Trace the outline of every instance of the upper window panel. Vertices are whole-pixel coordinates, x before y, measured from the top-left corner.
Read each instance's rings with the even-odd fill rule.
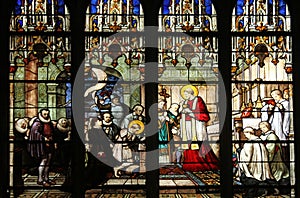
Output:
[[[69,31],[69,24],[70,24],[69,20],[70,16],[66,6],[63,0],[16,0],[16,5],[13,12],[11,19],[10,31],[21,32],[56,32]]]
[[[287,4],[282,0],[237,0],[237,4],[233,11],[232,18],[232,31],[235,32],[256,32],[277,31],[290,31],[291,22],[290,19],[290,15]]]
[[[159,75],[159,79],[161,82],[166,81],[171,82],[178,81],[182,82],[195,81],[217,81],[218,79],[217,72],[218,74],[218,53],[217,38],[213,37],[194,37],[194,38],[186,36],[168,36],[166,37],[160,37],[159,40]],[[182,35],[186,35],[183,32]]]
[[[280,36],[250,36],[232,37],[232,64],[231,68],[232,80],[237,81],[261,81],[259,80],[268,81],[292,81],[293,64],[292,55],[292,37],[279,35]]]
[[[143,10],[139,0],[90,0],[90,4],[88,7],[86,12],[87,14],[86,20],[88,20],[86,23],[86,32],[122,32],[127,31],[125,32],[132,31],[134,32],[139,31],[143,31],[144,27],[144,21]]]
[[[217,31],[217,22],[216,13],[213,5],[211,0],[163,0],[163,4],[160,10],[159,23],[159,30],[169,32],[204,32]]]

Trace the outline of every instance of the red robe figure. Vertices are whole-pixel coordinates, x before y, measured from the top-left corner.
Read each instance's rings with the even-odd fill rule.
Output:
[[[181,102],[181,120],[180,124],[182,141],[187,141],[187,144],[182,144],[182,148],[184,151],[183,169],[189,171],[196,171],[217,170],[219,169],[218,158],[212,150],[210,146],[207,142],[208,138],[206,127],[206,123],[210,120],[210,116],[205,103],[202,98],[198,94],[198,90],[193,85],[188,85],[183,87],[181,91],[182,95],[185,100]],[[200,141],[197,143],[189,144],[192,142],[190,141]]]

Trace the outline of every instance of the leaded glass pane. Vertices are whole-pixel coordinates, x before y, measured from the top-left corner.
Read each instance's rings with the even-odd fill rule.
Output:
[[[291,23],[290,14],[288,6],[284,0],[268,0],[264,1],[258,0],[252,0],[246,1],[242,0],[238,0],[232,14],[232,32],[257,32],[276,31],[280,31],[289,32],[291,29]]]
[[[100,193],[102,189],[106,189],[108,194],[121,193],[127,192],[134,193],[140,193],[143,197],[145,194],[145,175],[146,169],[145,162],[146,158],[145,151],[146,124],[145,93],[144,79],[145,73],[145,61],[144,36],[123,35],[119,33],[108,37],[100,36],[97,34],[85,37],[85,51],[86,57],[83,65],[84,69],[83,77],[84,81],[84,121],[85,133],[81,136],[86,146],[86,165],[90,173],[87,183],[91,183],[88,190],[86,191],[86,195]],[[143,30],[142,11],[137,9],[141,7],[138,1],[130,1],[136,6],[129,8],[134,10],[128,13],[116,14],[111,13],[104,15],[105,25],[100,24],[98,31],[139,31]],[[118,3],[123,4],[123,8],[126,9],[127,1],[106,1],[99,4],[107,7]],[[98,174],[107,175],[106,179],[97,177],[93,174],[93,170],[97,167],[101,169]],[[113,30],[108,28],[111,22],[116,26],[120,26],[121,30]],[[100,13],[94,13],[86,17],[92,17],[100,20]],[[140,19],[133,28],[128,20]],[[90,12],[94,12],[96,7],[92,3],[90,6]],[[95,30],[86,29],[87,32]],[[118,191],[113,187],[118,186]],[[123,24],[119,24],[119,18]]]
[[[139,31],[143,31],[144,27],[144,19],[142,6],[139,0],[90,0],[90,4],[87,9],[86,22],[86,27],[85,31],[90,32],[115,32],[130,31],[134,32]]]
[[[262,80],[267,81],[292,81],[292,38],[289,36],[258,36],[254,37],[232,37],[232,62],[231,71],[233,80],[244,81],[258,81]]]
[[[164,0],[160,9],[159,22],[159,31],[172,32],[206,32],[217,31],[217,22],[216,13],[213,5],[211,0],[206,0],[202,1],[196,0]]]
[[[21,1],[17,0],[11,17],[10,30],[12,34],[10,37],[10,63],[9,67],[10,95],[10,126],[9,130],[10,152],[10,187],[13,187],[10,193],[13,197],[24,196],[46,196],[54,194],[58,196],[70,194],[66,192],[52,189],[47,192],[41,190],[44,188],[55,187],[60,187],[63,185],[69,185],[71,156],[70,150],[71,132],[71,75],[70,71],[71,67],[71,56],[70,37],[66,34],[59,36],[54,36],[52,32],[69,32],[69,16],[66,5],[63,0],[29,0]],[[40,32],[51,32],[44,35]],[[26,32],[35,32],[29,34]]]
[[[163,189],[159,192],[163,194],[176,193],[197,193],[199,188],[201,192],[218,193],[220,184],[219,149],[220,122],[223,120],[219,118],[218,85],[216,82],[204,84],[182,84],[179,82],[174,81],[169,84],[162,83],[159,85],[158,116],[159,128],[158,132],[159,136],[159,150],[160,176],[160,187]]]
[[[217,50],[218,50],[216,37],[190,37],[184,34],[180,37],[176,36],[159,37],[159,80],[162,81],[216,81],[217,79],[218,67],[217,63],[218,57]]]
[[[69,20],[70,16],[67,8],[63,0],[16,0],[15,8],[12,14],[10,26],[10,31],[22,33],[23,32],[33,32],[31,31],[40,32],[56,32],[69,31],[70,22]]]
[[[290,32],[290,18],[287,4],[282,0],[259,1],[254,0],[250,1],[243,1],[237,0],[236,6],[233,12],[232,28],[232,32],[262,32],[255,35],[250,35],[244,36],[239,33],[232,36],[232,63],[231,67],[232,81],[232,129],[233,171],[235,195],[238,196],[252,197],[272,195],[281,196],[290,196],[294,193],[295,175],[294,134],[294,118],[292,72],[293,74],[292,47],[292,40]],[[286,32],[285,36],[281,32]]]
[[[145,62],[144,41],[144,37],[130,37],[126,36],[122,37],[113,36],[109,37],[91,36],[93,37],[86,37],[86,58],[85,62],[90,65],[100,66],[104,66],[110,68],[114,68],[121,75],[123,80],[128,81],[139,81],[143,79],[144,73]]]
[[[217,31],[216,20],[216,13],[211,1],[174,1],[164,0],[160,10],[159,21],[159,31],[168,32],[166,36],[159,36],[158,39],[159,52],[158,57],[158,77],[159,81],[158,92],[158,128],[160,173],[159,178],[160,192],[161,196],[173,196],[170,194],[182,193],[204,194],[210,192],[209,196],[219,196],[220,188],[220,160],[219,156],[220,148],[219,140],[220,130],[223,120],[222,116],[220,116],[219,107],[220,103],[219,96],[222,83],[218,69],[218,38],[212,35],[200,36],[192,36],[182,33],[172,35],[172,32],[210,32]]]

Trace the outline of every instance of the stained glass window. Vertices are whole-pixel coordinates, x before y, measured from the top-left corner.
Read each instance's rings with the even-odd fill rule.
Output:
[[[142,31],[144,27],[143,9],[139,0],[91,0],[89,6],[87,10],[86,20],[86,32],[109,32],[130,31]]]
[[[70,161],[71,157],[70,153],[71,117],[71,86],[70,37],[66,34],[57,36],[52,32],[69,32],[69,16],[67,8],[63,0],[17,0],[11,18],[10,29],[11,33],[10,40],[10,71],[9,75],[10,89],[10,185],[16,187],[10,192],[15,196],[21,195],[24,191],[34,194],[36,193],[34,189],[55,186],[60,186],[67,180],[66,176],[69,169]],[[42,196],[48,196],[45,192]],[[49,32],[51,34],[43,34]]]
[[[217,19],[215,10],[211,0],[206,0],[202,1],[196,0],[163,0],[163,2],[160,10],[159,21],[159,30],[169,32],[208,32],[217,30],[216,21]]]
[[[159,45],[158,70],[159,81],[158,94],[158,119],[159,153],[160,173],[159,177],[160,185],[160,192],[162,196],[179,193],[202,194],[210,192],[211,196],[218,195],[220,187],[219,139],[220,129],[219,104],[219,84],[218,63],[218,41],[216,36],[210,35],[202,35],[190,36],[184,33],[174,35],[173,32],[208,32],[217,31],[216,17],[216,13],[211,1],[196,1],[192,0],[176,1],[172,1],[164,0],[160,10],[159,23],[159,30],[165,32],[165,36],[160,36],[158,44]]]
[[[122,32],[134,32],[143,31],[144,27],[143,14],[142,6],[138,0],[129,1],[121,0],[96,1],[92,0],[87,10],[86,21],[86,27],[85,48],[86,54],[83,66],[84,68],[84,111],[85,127],[86,131],[83,140],[86,146],[86,154],[88,157],[86,161],[86,166],[90,171],[90,176],[87,178],[89,185],[85,195],[91,196],[101,192],[102,189],[108,189],[107,194],[122,193],[126,190],[130,193],[136,193],[145,195],[145,142],[145,129],[146,121],[144,76],[145,74],[145,43],[143,36],[125,35]],[[104,36],[103,32],[120,32],[109,36]],[[104,180],[98,175],[111,175]],[[93,170],[97,169],[97,167],[103,169],[95,174]],[[118,186],[117,192],[112,186]]]
[[[4,59],[0,74],[7,73],[7,80],[0,78],[4,91],[9,84],[9,100],[3,103],[3,121],[8,116],[9,123],[0,122],[5,137],[0,150],[4,163],[0,183],[0,196],[8,197],[148,197],[298,197],[298,159],[295,155],[298,148],[297,127],[298,118],[297,113],[298,88],[297,65],[299,60],[295,54],[299,49],[297,36],[299,28],[295,28],[298,6],[291,1],[275,0],[236,0],[235,5],[231,2],[204,0],[154,0],[150,1],[128,0],[93,0],[83,1],[47,0],[15,0],[11,15],[3,17],[0,26],[10,20],[9,26],[3,26],[10,34],[0,37],[0,45],[8,44],[0,55]],[[0,7],[4,12],[11,2],[5,0]],[[144,27],[144,23],[159,27],[153,31]],[[77,98],[83,98],[82,106],[76,106]],[[82,126],[77,127],[77,119],[81,117]],[[84,115],[74,116],[79,108]],[[71,62],[71,34],[72,38],[72,67]],[[76,89],[80,89],[81,95],[76,95]]]
[[[232,132],[233,146],[234,176],[235,194],[252,197],[276,194],[279,195],[290,195],[294,190],[292,186],[295,184],[295,169],[293,115],[293,81],[292,74],[293,70],[292,57],[292,50],[291,23],[289,11],[287,4],[283,0],[257,1],[238,1],[232,15],[232,32],[243,32],[248,35],[237,35],[233,34],[232,41],[232,64],[231,68],[232,80],[232,114],[233,134]],[[251,32],[258,32],[252,36]]]
[[[250,1],[237,0],[235,8],[233,12],[232,25],[232,32],[256,32],[277,31],[290,32],[291,28],[290,14],[287,5],[284,0],[276,0],[262,1],[248,0]]]

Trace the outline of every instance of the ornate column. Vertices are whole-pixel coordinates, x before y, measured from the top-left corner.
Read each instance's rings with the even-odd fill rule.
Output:
[[[59,85],[56,83],[48,83],[46,84],[47,88],[48,102],[48,108],[50,109],[50,113],[51,119],[56,120],[57,118],[57,113],[58,109],[56,109],[57,105],[56,91],[56,87]]]
[[[161,12],[158,18],[159,19],[158,22],[158,27],[159,27],[158,31],[163,31],[164,29],[162,21],[163,17],[162,19],[162,12]]]
[[[119,6],[120,13],[119,11],[117,18],[117,22],[118,24],[122,23],[122,14],[124,13],[123,10],[122,1],[120,1]]]
[[[54,13],[55,13],[54,10],[54,0],[52,0],[52,6],[51,4],[52,13],[51,11],[52,15],[52,19],[53,27],[55,26]],[[65,24],[64,23],[64,25],[65,25]]]
[[[249,1],[246,1],[245,10],[245,15],[244,19],[245,23],[243,24],[248,24],[249,22],[249,13],[250,15],[249,10]]]
[[[264,24],[267,24],[268,23],[268,15],[269,13],[268,8],[268,4],[270,3],[266,2],[265,4],[265,8],[266,12],[264,18],[263,16],[264,20]],[[271,24],[269,24],[267,25],[271,26]]]
[[[247,107],[253,107],[252,94],[252,85],[254,84],[250,83],[247,83],[248,91],[248,100]]]
[[[244,87],[241,87],[242,97],[242,101],[240,109],[241,112],[245,107],[246,109],[246,89],[248,88]]]
[[[129,14],[130,16],[129,5],[130,5],[129,1],[127,1],[126,8],[127,24],[128,23],[130,24],[128,24],[130,28],[131,26],[131,24],[130,21],[131,23],[130,19]]]
[[[180,23],[184,22],[183,21],[183,19],[182,12],[183,14],[182,9],[182,5],[183,1],[180,1],[179,4],[180,4],[180,8],[179,12],[180,16],[179,19],[180,17]]]
[[[32,24],[30,25],[34,25],[35,21],[35,16],[36,18],[35,13],[35,1],[32,1],[31,6],[31,11],[32,17],[31,15],[32,19]]]
[[[189,17],[191,17],[190,24],[194,24],[192,25],[196,24],[194,22],[194,14],[193,13],[195,13],[194,6],[194,1],[192,1],[192,3],[191,10],[192,8],[191,14],[192,12],[191,16]],[[200,3],[200,2],[199,1],[199,3]]]
[[[35,82],[31,83],[25,83],[25,116],[28,117],[33,117],[37,115],[38,113],[38,84]],[[30,55],[29,60],[30,60],[28,64],[26,65],[25,66],[25,80],[37,81],[38,79],[38,68],[37,64],[38,62],[38,58],[37,58],[32,55]]]
[[[14,115],[13,109],[14,105],[14,84],[12,83],[10,83],[10,103],[9,108],[10,106],[9,113],[9,120],[10,124],[9,129],[9,139],[10,141],[14,140],[11,138],[14,136],[13,133],[13,127],[14,119],[13,115]],[[14,181],[13,178],[13,168],[14,150],[14,144],[9,144],[9,181],[9,186],[13,186]],[[9,80],[13,80],[14,78],[14,73],[10,73],[9,76]],[[14,65],[9,66],[15,68],[17,67]]]
[[[276,14],[275,7],[275,2],[276,1],[272,0],[272,4],[273,18],[273,23],[274,27],[276,24],[276,20],[275,15],[276,17],[275,12]]]
[[[99,13],[100,14],[98,18],[98,22],[99,30],[102,31],[103,29],[102,25],[103,21],[103,3],[101,0],[100,4]]]
[[[85,24],[89,24],[89,25],[85,27],[85,31],[91,31],[92,29],[91,24],[92,26],[92,21],[90,21],[91,17],[90,13],[90,9],[89,8],[91,7],[88,7],[87,12],[86,10],[86,15],[85,16],[86,20]]]
[[[43,20],[42,20],[45,25],[47,21],[47,13],[46,15],[47,11],[47,2],[45,1],[44,5],[43,5],[45,9],[45,10],[42,17]],[[54,14],[54,12],[51,13]]]

